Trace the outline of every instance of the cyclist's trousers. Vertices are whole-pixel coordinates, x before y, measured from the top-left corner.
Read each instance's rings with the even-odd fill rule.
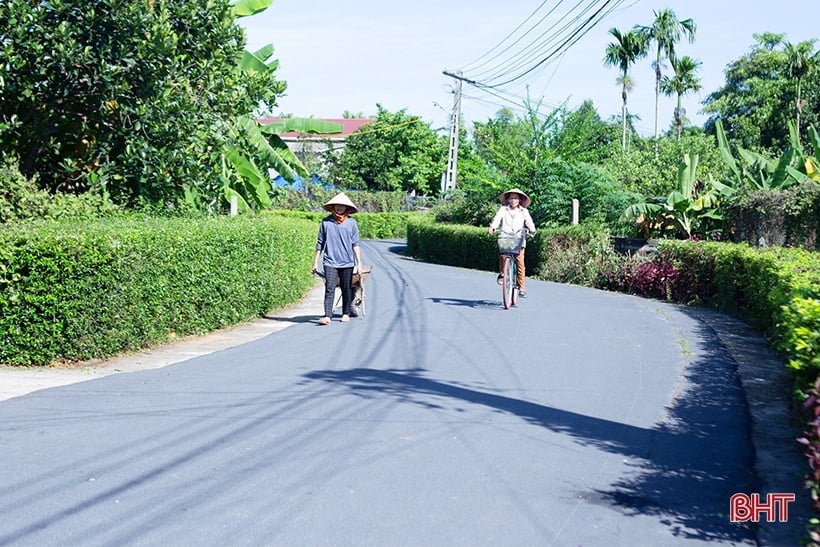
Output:
[[[525,251],[526,247],[522,247],[519,254],[515,257],[516,263],[516,283],[520,291],[525,291],[526,274],[525,269]],[[503,273],[502,270],[504,261],[503,259],[503,255],[499,255],[499,273]]]

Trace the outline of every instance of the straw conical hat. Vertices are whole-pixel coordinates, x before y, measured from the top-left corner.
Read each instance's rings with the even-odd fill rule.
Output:
[[[512,193],[520,194],[521,198],[520,201],[520,205],[525,208],[528,207],[531,201],[528,195],[518,188],[513,188],[513,189],[506,191],[499,196],[501,203],[508,206],[508,195]]]
[[[333,205],[346,205],[349,209],[348,213],[355,213],[359,210],[357,208],[346,194],[342,193],[339,193],[322,206],[327,210],[332,212]]]

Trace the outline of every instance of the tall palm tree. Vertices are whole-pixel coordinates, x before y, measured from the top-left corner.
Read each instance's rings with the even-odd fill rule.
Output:
[[[814,40],[809,40],[794,45],[786,42],[784,50],[787,61],[787,70],[789,77],[793,78],[796,84],[795,95],[796,117],[796,127],[798,138],[800,134],[800,126],[802,110],[804,104],[802,100],[801,93],[802,81],[812,70],[820,64],[820,52],[812,53]]]
[[[654,11],[655,19],[651,26],[644,26],[636,25],[635,30],[644,35],[648,42],[656,44],[656,56],[653,62],[656,77],[655,98],[655,157],[658,158],[658,125],[660,84],[662,77],[662,62],[665,58],[671,60],[675,58],[675,45],[683,36],[687,37],[690,43],[694,41],[696,30],[696,23],[691,19],[679,20],[672,9],[666,8],[658,12]]]
[[[603,65],[617,67],[622,73],[616,80],[622,87],[622,150],[626,151],[627,117],[627,99],[628,93],[633,88],[634,84],[629,75],[629,70],[631,65],[648,54],[648,43],[644,35],[634,30],[623,33],[614,27],[608,31],[617,40],[607,45]]]
[[[678,59],[673,59],[671,62],[674,72],[674,76],[670,77],[664,76],[659,87],[666,96],[676,95],[677,99],[677,105],[674,111],[674,116],[676,128],[676,139],[680,140],[684,121],[685,109],[682,108],[682,96],[692,91],[699,91],[701,88],[701,82],[696,73],[701,64],[700,60],[695,60],[688,56],[684,56]]]

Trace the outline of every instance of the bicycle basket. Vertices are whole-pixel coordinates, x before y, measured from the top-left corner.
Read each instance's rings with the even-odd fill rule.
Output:
[[[497,238],[499,254],[519,254],[524,241],[523,234],[518,234],[500,233]]]

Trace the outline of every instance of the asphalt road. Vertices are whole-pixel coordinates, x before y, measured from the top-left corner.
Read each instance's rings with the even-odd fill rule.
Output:
[[[375,267],[367,283],[366,317],[318,327],[320,311],[291,318],[295,325],[255,341],[160,368],[110,375],[0,401],[0,545],[215,545],[601,545],[757,545],[755,526],[729,522],[729,497],[736,492],[760,492],[762,478],[756,473],[751,416],[736,362],[711,328],[681,307],[620,294],[529,280],[529,297],[512,310],[501,310],[501,291],[491,273],[421,263],[402,257],[400,241],[363,243],[364,260]]]

